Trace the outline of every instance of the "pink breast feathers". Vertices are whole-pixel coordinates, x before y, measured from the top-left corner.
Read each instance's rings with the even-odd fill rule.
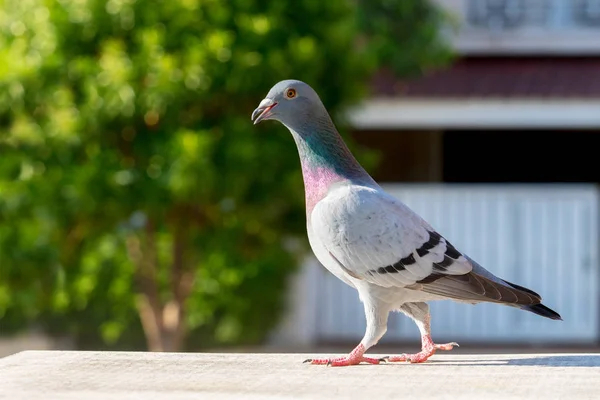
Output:
[[[332,184],[339,182],[345,179],[344,177],[339,175],[333,170],[322,166],[318,167],[307,165],[302,165],[302,170],[305,188],[306,204],[307,215],[311,213],[317,203],[326,196],[328,191]]]

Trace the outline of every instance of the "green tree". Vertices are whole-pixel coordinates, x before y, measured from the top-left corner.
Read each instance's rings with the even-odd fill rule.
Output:
[[[333,115],[365,96],[368,78],[383,60],[404,72],[437,62],[443,51],[436,36],[420,34],[435,30],[437,14],[423,13],[423,7],[399,7],[421,1],[383,2],[398,26],[408,21],[419,39],[407,34],[385,38],[371,21],[360,16],[367,10],[379,19],[386,17],[367,2],[338,1],[186,0],[0,0],[0,326],[5,332],[36,324],[49,331],[74,336],[82,347],[97,346],[100,339],[110,346],[137,348],[143,334],[151,351],[181,350],[189,334],[203,345],[218,343],[251,343],[260,341],[277,320],[287,277],[305,251],[303,193],[294,142],[275,123],[254,127],[248,117],[275,81],[297,77],[316,87]],[[402,56],[402,47],[409,42],[411,48],[428,48],[421,57]],[[397,47],[399,53],[390,60],[390,45]]]

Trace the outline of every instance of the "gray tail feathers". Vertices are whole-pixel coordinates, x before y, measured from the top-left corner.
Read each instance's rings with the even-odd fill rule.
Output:
[[[538,304],[534,305],[526,306],[521,306],[520,308],[538,315],[555,320],[561,320],[562,322],[562,317],[558,313],[547,307],[542,304]]]

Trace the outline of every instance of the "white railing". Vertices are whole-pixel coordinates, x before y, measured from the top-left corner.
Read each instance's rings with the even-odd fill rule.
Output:
[[[481,29],[492,32],[500,32],[510,30],[527,29],[570,30],[593,29],[596,33],[600,27],[600,1],[594,0],[468,0],[466,3],[467,7],[466,18],[466,27],[472,29]]]
[[[600,0],[433,0],[441,5],[458,18],[460,26],[459,31],[452,35],[454,44],[459,51],[467,53],[505,52],[510,53],[518,52],[533,53],[537,52],[552,53],[600,53]]]
[[[469,305],[446,301],[431,303],[433,336],[437,340],[464,340],[473,342],[592,343],[600,339],[599,323],[600,305],[599,214],[600,194],[594,185],[543,185],[539,186],[517,185],[449,185],[387,185],[386,189],[426,219],[456,246],[499,277],[532,289],[542,295],[544,304],[560,313],[565,321],[555,321],[513,308],[490,304]],[[354,289],[341,282],[313,260],[296,280],[284,342],[314,343],[318,341],[359,341],[364,333],[365,325],[363,308]],[[388,331],[381,343],[399,341],[419,341],[419,333],[414,323],[402,314],[394,313],[390,316]]]

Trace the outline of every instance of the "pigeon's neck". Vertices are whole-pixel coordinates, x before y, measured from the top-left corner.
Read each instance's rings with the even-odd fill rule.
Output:
[[[304,125],[298,129],[290,129],[298,148],[305,187],[306,205],[306,210],[309,215],[317,203],[326,196],[328,191],[334,184],[346,181],[350,183],[370,185],[375,183],[371,177],[357,161],[337,131],[330,118],[327,114],[321,118],[313,119],[311,123]]]

